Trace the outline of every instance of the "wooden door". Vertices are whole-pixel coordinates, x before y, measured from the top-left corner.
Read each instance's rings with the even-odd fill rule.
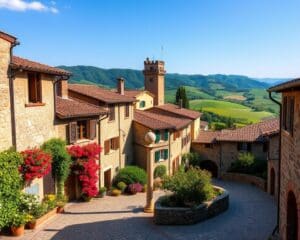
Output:
[[[112,188],[111,187],[111,169],[109,169],[105,171],[104,174],[104,186],[108,189]]]

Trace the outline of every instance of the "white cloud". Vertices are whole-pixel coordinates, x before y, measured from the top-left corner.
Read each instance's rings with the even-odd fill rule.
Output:
[[[3,8],[15,11],[25,11],[29,10],[49,12],[56,13],[58,13],[58,9],[52,6],[53,7],[49,7],[38,1],[30,1],[30,2],[22,0],[0,0],[0,8]]]

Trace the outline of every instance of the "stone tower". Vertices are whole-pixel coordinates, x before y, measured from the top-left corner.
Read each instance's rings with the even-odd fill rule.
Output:
[[[145,89],[154,95],[154,106],[161,105],[165,104],[164,103],[164,87],[165,89],[164,83],[164,79],[166,71],[164,69],[164,61],[150,61],[148,57],[144,62],[144,72],[143,70],[144,78],[144,83]]]

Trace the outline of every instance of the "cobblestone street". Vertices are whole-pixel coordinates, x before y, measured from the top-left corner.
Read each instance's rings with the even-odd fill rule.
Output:
[[[69,205],[65,214],[57,215],[44,225],[34,231],[27,230],[24,237],[20,238],[2,237],[6,240],[17,239],[27,240],[31,239],[44,240],[48,239],[63,240],[101,239],[102,240],[146,239],[151,240],[178,239],[190,240],[194,239],[213,240],[229,240],[266,240],[271,233],[276,223],[276,204],[272,197],[253,186],[230,182],[215,181],[216,185],[222,186],[228,190],[230,194],[230,206],[228,211],[216,217],[195,225],[185,226],[157,226],[153,224],[151,215],[143,213],[142,208],[145,202],[145,194],[141,193],[134,196],[106,197],[103,199],[96,199],[88,203],[77,203]],[[156,192],[155,197],[162,193]]]

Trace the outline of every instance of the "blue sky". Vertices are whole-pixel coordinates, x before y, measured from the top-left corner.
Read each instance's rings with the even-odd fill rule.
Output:
[[[89,65],[107,68],[127,68],[142,69],[143,61],[146,57],[165,60],[167,72],[211,74],[219,73],[230,74],[240,74],[255,77],[300,77],[300,0],[292,0],[168,0],[58,0],[54,1],[8,0],[0,0],[0,30],[10,33],[18,37],[21,44],[15,50],[16,55],[28,58],[52,65]]]

